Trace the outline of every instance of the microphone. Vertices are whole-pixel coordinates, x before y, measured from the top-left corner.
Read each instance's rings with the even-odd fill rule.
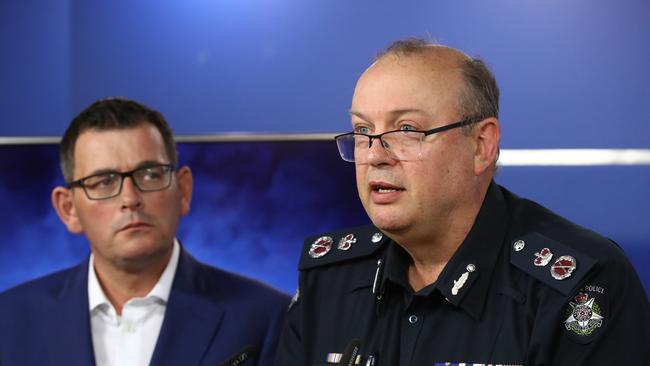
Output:
[[[228,359],[221,363],[219,366],[239,366],[243,365],[247,361],[255,356],[257,352],[257,348],[253,345],[247,345]]]
[[[355,364],[360,351],[361,343],[360,339],[354,337],[348,344],[345,349],[339,362],[339,365],[350,366],[356,365]]]

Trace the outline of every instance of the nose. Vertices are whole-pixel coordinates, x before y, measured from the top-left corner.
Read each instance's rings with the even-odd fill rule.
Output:
[[[370,142],[366,156],[365,163],[372,165],[392,164],[396,160],[393,158],[388,145],[379,137],[374,137]]]
[[[133,209],[138,208],[142,205],[141,194],[140,190],[136,187],[133,181],[133,177],[125,177],[122,183],[122,189],[120,193],[120,197],[122,201],[122,209]]]

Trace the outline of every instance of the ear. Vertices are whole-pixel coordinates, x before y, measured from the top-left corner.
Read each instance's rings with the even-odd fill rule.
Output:
[[[183,166],[176,172],[176,176],[177,182],[181,197],[180,213],[182,216],[188,214],[190,210],[193,188],[193,179],[191,171],[188,166]]]
[[[500,126],[498,120],[493,117],[485,119],[477,124],[475,128],[475,138],[476,144],[475,157],[474,172],[476,176],[482,175],[488,171],[491,171],[496,163],[498,155],[500,138]]]
[[[51,198],[54,209],[61,220],[70,232],[78,234],[83,232],[83,228],[76,213],[76,209],[73,202],[73,193],[71,190],[61,186],[58,186],[52,191]]]

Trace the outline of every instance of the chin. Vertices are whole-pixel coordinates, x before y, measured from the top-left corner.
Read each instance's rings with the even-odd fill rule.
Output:
[[[172,249],[161,245],[159,241],[154,239],[146,238],[141,238],[140,240],[136,239],[131,240],[123,247],[123,251],[126,257],[139,258],[143,258],[160,256],[165,254],[167,250]]]
[[[157,267],[157,264],[162,262],[165,257],[165,252],[157,248],[142,248],[139,250],[134,250],[122,251],[118,256],[119,260],[117,261],[125,268],[129,268],[133,270],[139,271],[146,268]]]
[[[388,233],[393,232],[398,232],[405,229],[409,227],[411,223],[402,215],[395,212],[375,212],[369,215],[372,222],[376,227]]]

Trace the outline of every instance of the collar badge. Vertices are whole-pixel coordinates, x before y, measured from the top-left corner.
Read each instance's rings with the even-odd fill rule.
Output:
[[[466,282],[468,278],[470,273],[475,271],[476,268],[474,264],[468,264],[466,268],[467,271],[462,274],[459,278],[458,280],[454,280],[453,282],[454,284],[451,291],[453,295],[457,295],[459,291],[464,285]]]

